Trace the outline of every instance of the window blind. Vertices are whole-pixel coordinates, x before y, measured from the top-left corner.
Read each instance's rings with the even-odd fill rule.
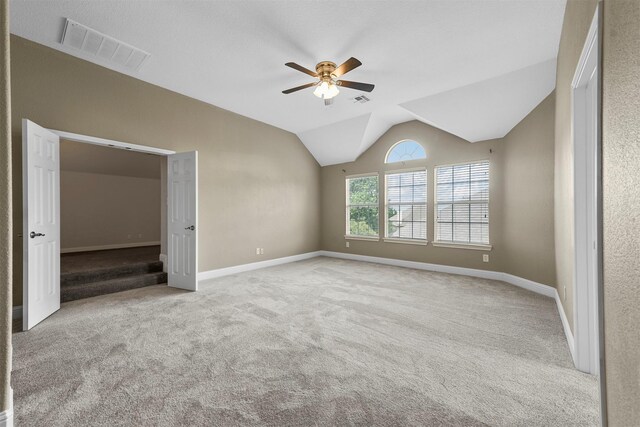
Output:
[[[435,168],[436,182],[436,211],[435,226],[436,240],[442,242],[476,244],[489,244],[489,161],[447,166],[440,166]]]
[[[390,173],[385,176],[386,192],[385,214],[386,218],[385,237],[390,238],[421,240],[427,240],[427,181],[426,170],[420,170],[407,172]]]

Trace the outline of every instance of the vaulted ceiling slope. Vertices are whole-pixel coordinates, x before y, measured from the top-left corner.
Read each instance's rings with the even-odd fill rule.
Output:
[[[386,130],[399,122],[418,119],[473,142],[503,136],[552,91],[555,84],[555,63],[566,0],[525,0],[325,1],[177,1],[123,1],[15,0],[11,2],[11,33],[160,86],[255,119],[297,134],[322,166],[354,160]],[[353,98],[362,93],[343,88],[330,108],[312,94],[312,88],[285,96],[281,90],[309,82],[309,77],[284,66],[290,60],[312,69],[321,59],[340,63],[353,55],[364,63],[348,75],[348,79],[376,84],[368,103],[354,103]],[[152,54],[137,72],[60,44],[66,17]]]

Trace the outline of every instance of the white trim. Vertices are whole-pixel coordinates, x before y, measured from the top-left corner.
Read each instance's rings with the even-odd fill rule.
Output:
[[[437,168],[444,167],[448,167],[465,165],[488,162],[490,165],[490,171],[491,169],[491,162],[489,158],[481,158],[483,159],[476,160],[472,160],[455,163],[443,164],[439,164],[435,166],[434,167],[434,173]]]
[[[423,171],[427,172],[427,168],[426,166],[422,166],[420,167],[416,167],[401,169],[388,170],[383,172],[385,175],[392,174],[398,174],[412,172]]]
[[[128,143],[84,135],[61,131],[58,130],[48,129],[62,139],[71,141],[87,143],[91,144],[134,151],[165,156],[175,154],[175,151],[152,147]]]
[[[320,256],[320,251],[317,251],[263,261],[239,265],[217,269],[201,272],[198,273],[198,281],[200,282],[216,278],[240,273],[279,265],[313,258]]]
[[[405,164],[405,162],[411,162],[421,160],[425,160],[428,158],[427,151],[423,144],[413,139],[403,139],[393,144],[387,151],[384,157],[384,164],[393,164],[400,163]],[[421,158],[414,159],[402,160],[395,162],[388,162],[388,157],[391,152],[395,147],[404,142],[414,142],[420,145],[423,150],[425,154],[425,157]]]
[[[413,239],[391,238],[385,238],[382,240],[386,243],[389,243],[417,245],[425,246],[429,244],[427,240]]]
[[[14,306],[12,312],[12,319],[14,320],[21,319],[23,316],[23,306]]]
[[[0,427],[13,427],[13,389],[9,387],[9,407],[6,411],[0,412]]]
[[[370,236],[372,237],[366,236],[358,236],[350,235],[346,235],[344,236],[346,240],[351,240],[370,241],[378,241],[380,240],[380,236],[376,237]]]
[[[61,249],[61,253],[68,253],[83,252],[96,251],[118,249],[130,248],[150,246],[158,246],[162,243],[159,241],[153,241],[149,242],[145,242],[125,243],[118,244],[102,245],[81,247],[67,248]]]
[[[576,360],[574,338],[567,318],[559,295],[556,289],[555,292],[554,299],[555,299],[558,310],[569,349],[574,365]]]
[[[376,176],[379,177],[380,173],[378,172],[369,172],[371,173],[366,173],[349,175],[345,176],[345,179],[361,178],[366,177]]]
[[[529,290],[554,299],[555,288],[503,272],[475,269],[437,264],[388,258],[377,257],[330,251],[320,251],[321,256],[389,265],[393,266],[461,275],[503,281],[518,287]]]
[[[476,244],[453,243],[443,242],[432,242],[432,246],[437,247],[449,248],[464,249],[478,250],[485,251],[492,251],[492,245]]]
[[[599,68],[600,58],[598,33],[599,19],[599,8],[596,9],[572,82],[572,96],[571,101],[573,142],[572,140],[574,197],[574,257],[573,284],[574,290],[573,315],[575,355],[574,360],[577,369],[595,375],[599,372],[599,345],[598,292],[600,271],[599,260],[602,248],[602,243],[599,237],[599,226],[601,205],[599,200],[600,160],[599,152],[600,114],[600,81]],[[596,83],[596,99],[591,101],[596,107],[595,118],[587,108],[590,98],[587,88],[594,78]]]
[[[527,279],[507,273],[501,272],[496,272],[502,277],[495,280],[501,280],[505,282],[524,289],[529,290],[535,293],[551,298],[555,298],[556,288],[546,285]]]

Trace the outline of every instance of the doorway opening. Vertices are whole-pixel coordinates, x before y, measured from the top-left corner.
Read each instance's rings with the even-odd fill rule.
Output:
[[[166,237],[165,247],[167,282],[169,286],[196,291],[198,286],[197,277],[197,209],[198,205],[197,188],[197,152],[176,153],[172,151],[48,129],[23,119],[23,316],[23,330],[28,330],[59,309],[61,298],[61,195],[60,140],[148,154],[163,156],[166,167],[159,169],[166,182],[166,196],[162,194],[161,199],[166,202],[166,220],[159,220],[167,225],[162,228]],[[82,218],[89,222],[89,226],[100,227],[95,218]],[[69,222],[72,230],[77,224],[77,220]],[[144,233],[136,233],[141,235],[137,239],[144,239]]]
[[[161,169],[166,168],[166,157],[155,154],[138,152],[71,141],[60,139],[60,237],[61,259],[60,272],[61,302],[65,302],[148,286],[167,283],[167,275],[159,258],[166,243],[162,232],[166,227],[166,203],[162,203],[162,194],[166,194],[166,181],[162,181]]]

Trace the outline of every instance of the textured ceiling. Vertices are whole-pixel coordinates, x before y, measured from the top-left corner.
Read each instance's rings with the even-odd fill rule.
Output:
[[[298,1],[111,1],[11,1],[11,33],[91,61],[163,87],[296,133],[322,166],[354,160],[392,125],[415,118],[472,141],[501,137],[553,90],[555,62],[566,0],[550,0]],[[281,90],[311,81],[310,77],[283,66],[291,60],[311,69],[320,60],[343,61],[353,55],[364,64],[343,78],[376,84],[369,103],[355,104],[351,98],[361,93],[343,88],[331,107],[324,107],[323,102],[312,95],[311,89],[284,96]],[[59,44],[67,17],[152,54],[138,73],[122,69]]]

